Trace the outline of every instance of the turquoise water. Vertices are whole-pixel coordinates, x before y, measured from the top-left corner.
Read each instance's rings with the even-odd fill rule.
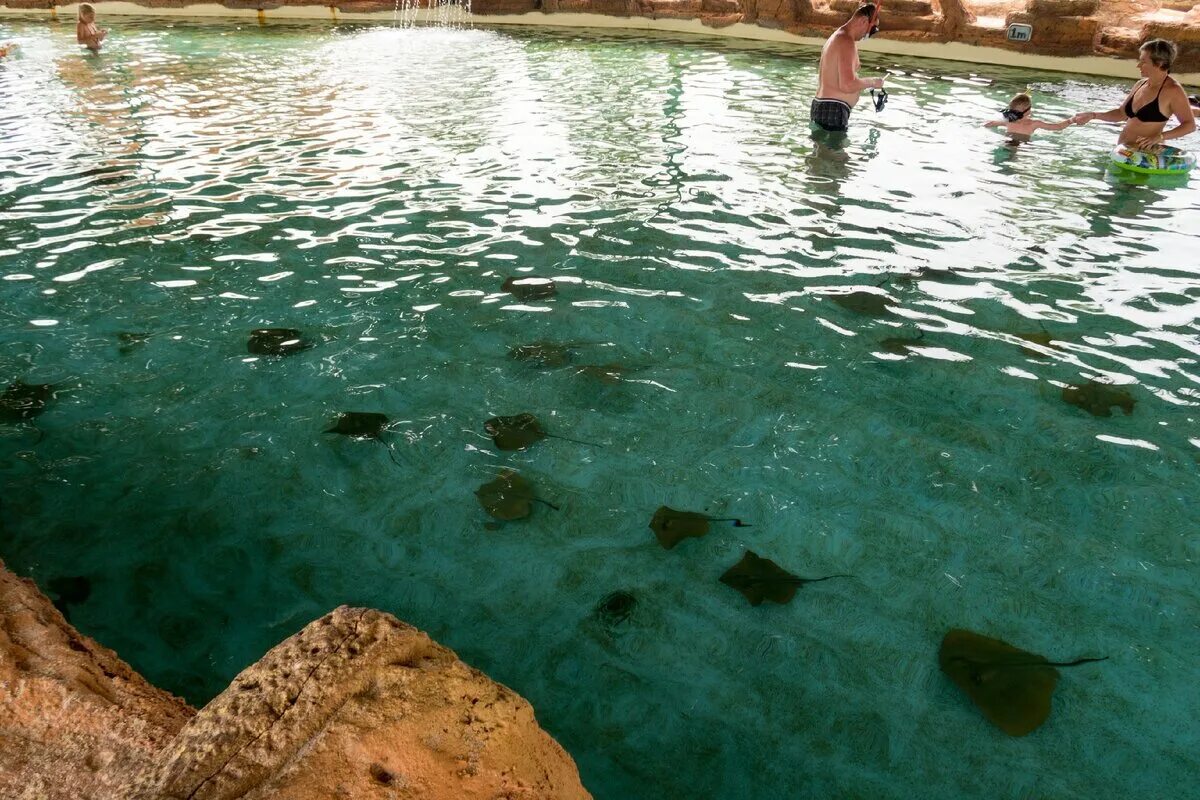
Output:
[[[77,53],[69,24],[0,21],[0,39],[21,39],[22,55],[0,65],[0,379],[55,384],[60,392],[35,425],[0,425],[0,558],[43,583],[85,576],[92,594],[68,607],[73,621],[160,685],[201,705],[274,643],[338,603],[374,605],[417,625],[529,699],[598,798],[960,798],[1182,797],[1200,767],[1197,490],[1200,316],[1196,187],[1124,182],[1103,169],[1113,128],[1076,128],[1014,149],[978,125],[1029,83],[1046,118],[1120,99],[1124,85],[1099,79],[864,56],[864,71],[888,70],[892,99],[883,114],[860,105],[846,146],[813,141],[806,127],[815,51],[576,32],[116,22],[99,59]],[[990,725],[937,669],[937,645],[950,627],[967,627],[1060,660],[1105,654],[1110,660],[1063,671],[1050,720],[1030,737],[1012,740]],[[754,607],[716,579],[749,548],[799,575],[854,574],[803,588],[790,605]],[[503,467],[517,468],[560,508],[491,529],[472,492]],[[745,519],[664,551],[647,526],[659,504]],[[520,453],[495,453],[481,426],[489,416],[535,412],[550,432],[600,445],[547,439]],[[1063,386],[1094,378],[1121,384],[1137,402],[1133,414],[1098,418],[1061,400]],[[396,465],[380,445],[321,434],[343,410],[384,412]],[[299,327],[316,346],[285,359],[251,357],[245,341],[257,327]],[[536,340],[576,344],[571,366],[540,370],[506,352]],[[558,296],[521,302],[499,289],[509,275],[553,277]],[[887,295],[890,314],[860,314],[830,299],[853,288]],[[638,600],[627,620],[606,626],[593,609],[618,589]],[[580,366],[623,364],[623,382],[599,382]],[[884,338],[920,338],[915,349],[882,346]],[[1019,339],[1046,330],[1053,347]]]

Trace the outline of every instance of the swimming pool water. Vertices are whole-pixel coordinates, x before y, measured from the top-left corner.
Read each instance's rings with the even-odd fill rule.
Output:
[[[340,602],[380,607],[423,629],[529,699],[598,798],[958,798],[1185,797],[1200,765],[1197,498],[1200,287],[1197,188],[1121,179],[1104,171],[1115,129],[1089,125],[1013,147],[979,125],[1029,84],[1038,114],[1051,119],[1121,98],[1124,86],[1107,80],[864,56],[864,73],[889,72],[890,104],[881,114],[861,103],[845,147],[809,136],[815,50],[619,34],[118,20],[101,57],[77,53],[70,25],[5,19],[0,39],[21,39],[22,54],[0,65],[0,380],[56,384],[59,394],[35,425],[0,425],[0,558],[39,581],[86,576],[92,595],[68,608],[73,621],[159,685],[201,705],[272,645]],[[937,645],[950,627],[970,628],[1060,661],[1103,654],[1109,661],[1063,670],[1050,720],[1030,737],[1012,740],[988,723],[937,669]],[[855,575],[802,588],[790,605],[754,607],[716,579],[749,549],[802,576]],[[472,491],[504,467],[517,468],[559,507],[492,530]],[[664,551],[647,526],[659,504],[745,519]],[[535,412],[549,432],[597,444],[547,439],[520,453],[496,453],[481,428],[487,417]],[[1120,384],[1137,401],[1133,414],[1098,418],[1061,400],[1062,387],[1094,378]],[[387,413],[395,465],[381,446],[321,434],[343,410]],[[298,327],[316,346],[282,360],[250,356],[245,341],[259,327]],[[541,370],[507,356],[510,347],[540,340],[574,344],[573,365]],[[522,302],[499,289],[509,275],[553,277],[558,296]],[[854,289],[887,295],[889,313],[863,315],[831,298]],[[638,601],[626,620],[606,625],[593,609],[618,589]],[[580,367],[616,363],[624,380],[605,383]],[[1019,338],[1049,332],[1051,347]]]

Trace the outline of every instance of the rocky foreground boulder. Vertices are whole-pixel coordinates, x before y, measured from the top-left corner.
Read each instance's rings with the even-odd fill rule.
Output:
[[[276,646],[199,712],[147,683],[112,652],[76,632],[33,584],[6,571],[0,562],[0,797],[27,800],[234,800],[339,800],[343,798],[422,798],[426,800],[570,800],[589,798],[572,759],[537,723],[531,706],[515,693],[461,662],[452,651],[390,615],[368,609],[340,607]]]

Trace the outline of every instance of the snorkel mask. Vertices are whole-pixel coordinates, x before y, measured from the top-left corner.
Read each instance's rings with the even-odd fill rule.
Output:
[[[886,90],[882,88],[878,90],[872,88],[870,92],[876,112],[881,112],[884,108],[888,98],[888,94]]]
[[[867,39],[877,34],[880,30],[879,23],[880,2],[876,2],[874,5],[874,12],[870,20],[871,26],[867,34]]]
[[[1027,112],[1025,111],[1017,111],[1011,108],[1005,108],[1001,113],[1004,119],[1009,122],[1015,122],[1023,118]]]

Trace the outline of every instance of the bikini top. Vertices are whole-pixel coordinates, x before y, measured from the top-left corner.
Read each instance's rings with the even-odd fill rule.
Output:
[[[1133,106],[1133,100],[1138,88],[1147,81],[1140,83],[1129,96],[1124,108],[1127,117],[1139,119],[1139,121],[1155,123],[1168,121],[1168,117],[1162,114],[1158,104],[1159,96],[1165,83],[1165,78],[1155,97],[1135,112]]]

